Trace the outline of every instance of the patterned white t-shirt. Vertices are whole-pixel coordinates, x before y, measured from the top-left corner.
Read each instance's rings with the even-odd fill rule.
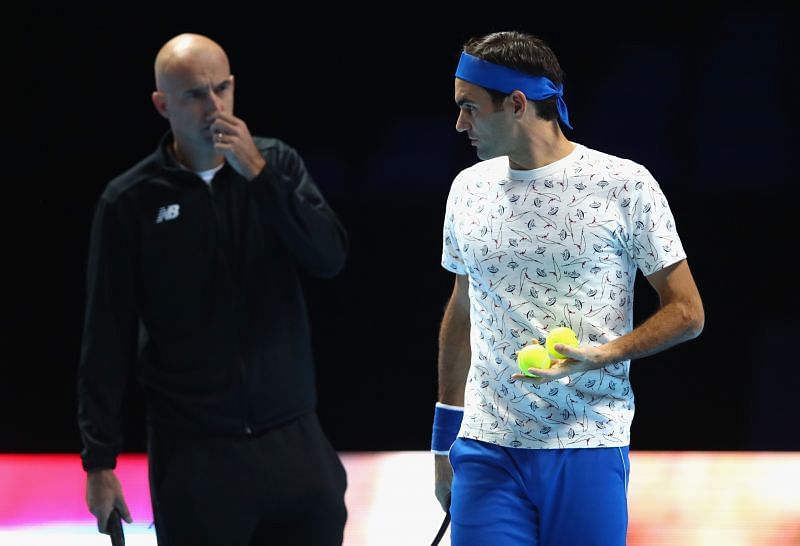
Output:
[[[509,378],[517,369],[516,352],[535,338],[543,344],[548,331],[557,326],[569,326],[576,332],[581,344],[601,345],[632,330],[633,320],[633,287],[638,267],[646,276],[686,257],[668,203],[655,179],[642,165],[577,145],[572,153],[557,162],[529,171],[511,170],[505,156],[477,163],[459,173],[452,183],[446,206],[442,265],[448,270],[469,277],[471,362],[465,393],[465,411],[459,435],[508,447],[544,448],[628,446],[635,401],[628,377],[630,360],[537,386]]]

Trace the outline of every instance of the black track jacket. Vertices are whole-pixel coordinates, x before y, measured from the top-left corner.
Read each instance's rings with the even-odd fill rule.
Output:
[[[316,398],[308,319],[299,276],[332,277],[344,266],[348,244],[345,230],[318,190],[296,150],[280,140],[256,137],[255,142],[268,163],[260,175],[249,182],[225,163],[209,187],[200,177],[179,167],[166,149],[173,139],[167,131],[156,152],[110,182],[98,201],[92,225],[87,273],[87,302],[78,377],[78,420],[84,447],[81,456],[84,469],[114,468],[122,444],[120,408],[129,376],[134,370],[144,390],[148,420],[155,424],[193,429],[204,434],[251,434],[280,424],[314,409]]]

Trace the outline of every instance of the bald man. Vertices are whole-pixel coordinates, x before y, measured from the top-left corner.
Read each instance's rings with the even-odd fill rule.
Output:
[[[234,115],[234,80],[227,55],[219,44],[200,34],[181,34],[167,41],[156,55],[153,105],[169,124],[155,151],[109,182],[98,201],[91,230],[85,319],[78,382],[78,419],[83,443],[82,464],[87,473],[87,504],[101,532],[106,533],[109,516],[116,507],[126,522],[133,522],[114,469],[122,446],[121,404],[131,372],[138,376],[146,402],[150,491],[159,545],[341,545],[347,513],[344,502],[347,477],[340,460],[318,422],[309,326],[299,275],[329,278],[341,271],[347,255],[347,235],[294,148],[279,139],[252,136],[246,123]]]

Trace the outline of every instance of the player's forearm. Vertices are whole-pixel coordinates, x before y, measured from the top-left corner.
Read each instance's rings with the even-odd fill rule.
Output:
[[[628,334],[620,337],[602,346],[604,364],[606,364],[632,359],[637,359],[652,355],[689,340],[696,338],[702,331],[704,323],[704,316],[702,307],[690,302],[673,302],[663,306],[645,321]]]
[[[471,355],[469,340],[470,324],[468,310],[461,309],[452,297],[446,308],[439,335],[438,374],[439,385],[438,398],[439,402],[456,406],[464,406],[464,393]]]

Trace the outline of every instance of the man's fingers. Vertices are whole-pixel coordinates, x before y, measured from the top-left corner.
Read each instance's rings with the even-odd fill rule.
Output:
[[[229,119],[218,118],[208,126],[212,133],[221,133],[232,136],[242,136],[246,133],[249,134],[249,131],[246,130],[246,126],[241,121],[236,118]]]
[[[449,493],[445,494],[437,494],[437,499],[445,512],[449,511],[450,504],[451,502],[451,498]]]
[[[127,523],[132,523],[133,521],[128,507],[124,500],[116,505],[118,509],[123,520]]]
[[[548,382],[554,380],[544,373],[543,374],[541,369],[530,368],[528,372],[537,375],[537,377],[533,377],[525,375],[521,373],[515,373],[511,375],[511,379],[520,380],[535,385],[541,385]]]
[[[577,348],[573,346],[558,343],[554,345],[554,349],[559,353],[569,358],[580,358],[583,353],[582,349]],[[564,359],[558,359],[563,361]]]
[[[127,523],[134,523],[128,507],[124,500],[118,500],[111,508],[103,508],[97,507],[91,510],[91,513],[96,517],[98,530],[100,533],[109,534],[109,521],[115,507],[119,511],[121,518]]]
[[[110,508],[107,512],[106,510],[98,509],[95,515],[97,519],[97,525],[99,533],[108,534],[108,522],[111,512]]]

